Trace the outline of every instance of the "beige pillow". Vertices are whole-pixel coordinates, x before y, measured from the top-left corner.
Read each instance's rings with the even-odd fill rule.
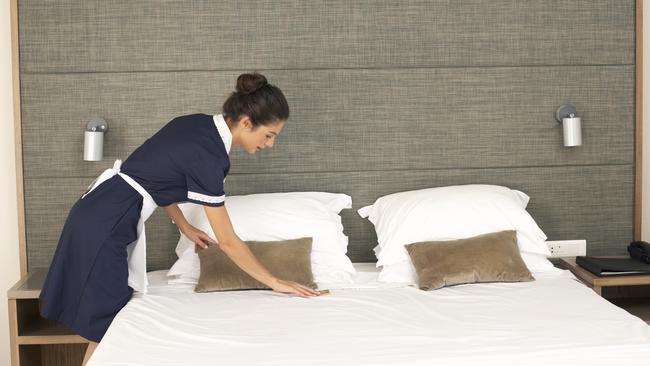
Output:
[[[482,282],[507,282],[530,281],[535,280],[522,260],[517,244],[516,231],[508,230],[458,240],[421,242],[405,245],[417,273],[419,287],[424,290],[430,290],[452,285]]]
[[[252,252],[263,265],[275,276],[279,279],[293,281],[310,287],[315,288],[310,262],[312,243],[312,238],[302,238],[289,240],[264,242],[248,241],[246,243]],[[237,266],[216,244],[199,251],[200,267],[200,277],[195,288],[196,292],[255,289],[269,289],[266,285],[254,279]]]

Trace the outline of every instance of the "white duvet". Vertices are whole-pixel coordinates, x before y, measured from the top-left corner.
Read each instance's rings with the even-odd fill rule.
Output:
[[[569,272],[559,270],[537,274],[534,282],[461,285],[428,292],[412,287],[375,286],[369,266],[356,264],[362,283],[355,289],[334,289],[330,295],[307,299],[262,291],[243,291],[195,294],[191,285],[167,285],[164,280],[164,272],[151,272],[149,293],[131,300],[115,319],[91,360],[89,366],[127,365],[150,366],[175,365],[428,365],[563,365],[616,366],[648,364],[650,353],[650,328],[646,323],[611,304],[577,281]]]

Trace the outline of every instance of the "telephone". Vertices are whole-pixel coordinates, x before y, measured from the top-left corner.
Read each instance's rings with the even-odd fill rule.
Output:
[[[630,243],[627,249],[631,257],[635,259],[640,260],[646,263],[650,264],[650,243],[643,241],[634,241]]]

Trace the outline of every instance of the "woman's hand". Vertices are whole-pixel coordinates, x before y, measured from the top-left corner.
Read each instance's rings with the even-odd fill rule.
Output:
[[[318,296],[319,294],[317,291],[305,286],[295,282],[276,279],[271,286],[272,290],[277,292],[295,294],[301,297],[307,297]]]
[[[216,244],[217,243],[204,232],[189,224],[187,224],[182,227],[178,227],[184,235],[198,246],[204,249],[208,247],[208,246],[212,244]]]
[[[174,203],[164,207],[165,212],[169,217],[177,226],[182,233],[190,240],[195,243],[195,252],[197,252],[199,247],[206,248],[211,244],[217,243],[204,232],[189,224],[177,204]]]

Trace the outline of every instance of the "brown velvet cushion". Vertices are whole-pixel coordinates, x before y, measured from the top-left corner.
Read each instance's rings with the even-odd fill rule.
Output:
[[[252,252],[263,265],[277,278],[297,282],[306,286],[315,288],[310,262],[312,243],[312,238],[301,238],[289,240],[264,242],[248,241],[246,243]],[[254,279],[237,266],[216,244],[199,251],[200,267],[200,275],[198,283],[195,288],[195,292],[205,292],[231,290],[260,289],[269,289],[266,285]]]
[[[458,240],[421,242],[405,245],[417,273],[419,287],[424,290],[430,290],[452,285],[482,282],[507,282],[530,281],[535,280],[522,260],[517,244],[516,231],[508,230]]]

